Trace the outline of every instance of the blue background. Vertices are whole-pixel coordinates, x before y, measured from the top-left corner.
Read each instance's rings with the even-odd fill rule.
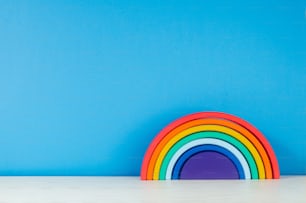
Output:
[[[162,128],[175,119],[186,114],[201,111],[222,111],[236,115],[252,123],[264,133],[277,154],[282,175],[295,174],[306,174],[306,30],[305,1],[210,1],[108,1],[55,1],[0,1],[0,175],[139,175],[142,158],[149,143]]]

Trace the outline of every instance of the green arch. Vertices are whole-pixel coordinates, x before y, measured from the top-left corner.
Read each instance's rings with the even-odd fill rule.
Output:
[[[201,131],[203,132],[199,132],[191,134],[183,138],[173,145],[166,155],[162,162],[161,169],[159,173],[159,179],[161,180],[165,180],[167,168],[171,159],[176,152],[184,145],[194,140],[204,138],[213,138],[225,141],[237,148],[244,156],[250,168],[251,176],[252,179],[257,179],[259,178],[257,166],[253,156],[252,155],[248,149],[240,141],[229,135],[225,133],[213,131]]]

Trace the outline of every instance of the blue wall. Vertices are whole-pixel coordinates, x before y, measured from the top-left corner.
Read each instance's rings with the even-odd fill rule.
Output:
[[[0,8],[0,175],[139,175],[142,158],[149,143],[158,132],[171,121],[186,114],[199,111],[224,111],[248,120],[264,133],[274,148],[279,160],[282,175],[295,174],[306,174],[306,32],[305,1],[210,1],[184,1],[36,1],[1,1]]]

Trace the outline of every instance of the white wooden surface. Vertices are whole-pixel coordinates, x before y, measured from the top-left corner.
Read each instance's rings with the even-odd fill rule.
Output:
[[[188,203],[201,202],[244,203],[249,202],[263,203],[264,202],[288,202],[293,203],[306,202],[306,176],[289,176],[283,177],[279,180],[249,181],[240,180],[230,181],[221,180],[217,181],[140,181],[138,177],[0,177],[0,203],[58,203],[67,202],[71,203],[126,202],[136,203],[139,202],[184,202]]]

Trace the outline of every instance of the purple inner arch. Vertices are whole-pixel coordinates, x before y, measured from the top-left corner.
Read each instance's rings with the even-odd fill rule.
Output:
[[[205,151],[196,154],[190,157],[184,164],[180,172],[180,179],[239,179],[239,175],[237,170],[233,162],[229,158],[222,154],[217,152],[211,151]]]

